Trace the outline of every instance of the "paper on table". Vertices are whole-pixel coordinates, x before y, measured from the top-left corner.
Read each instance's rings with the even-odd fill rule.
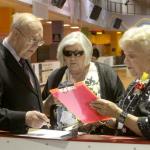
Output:
[[[89,89],[84,83],[80,82],[79,83],[75,83],[74,86],[70,87],[67,87],[63,89],[54,89],[50,90],[50,91],[54,97],[56,97],[63,105],[67,107],[67,109],[75,115],[80,120],[85,123],[90,123],[108,119],[108,117],[102,116],[95,111],[95,110],[91,108],[89,104],[97,98]]]
[[[72,131],[63,131],[55,130],[41,129],[31,129],[33,130],[28,130],[30,131],[26,134],[19,134],[15,136],[28,137],[36,138],[47,139],[67,139],[72,137],[73,136],[71,132]]]

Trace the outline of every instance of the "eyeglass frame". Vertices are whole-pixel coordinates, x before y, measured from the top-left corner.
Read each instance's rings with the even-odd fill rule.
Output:
[[[31,43],[29,44],[35,44],[39,47],[43,45],[45,43],[42,39],[42,41],[38,41],[32,38],[30,39],[19,29],[16,27],[15,28],[24,38],[29,39],[27,40]]]
[[[73,51],[69,50],[65,50],[64,48],[63,53],[63,55],[67,57],[76,56],[74,57],[79,57],[84,55],[84,50],[75,50]]]

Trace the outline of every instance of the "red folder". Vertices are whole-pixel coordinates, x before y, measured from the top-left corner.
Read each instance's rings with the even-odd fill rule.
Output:
[[[58,89],[58,88],[50,90],[50,91],[54,97],[58,99],[67,109],[75,115],[78,119],[84,123],[91,123],[96,122],[101,120],[105,120],[109,118],[108,117],[102,116],[95,111],[95,110],[90,107],[90,103],[98,98],[94,95],[90,90],[84,83],[80,82],[76,83],[72,86],[61,89]]]

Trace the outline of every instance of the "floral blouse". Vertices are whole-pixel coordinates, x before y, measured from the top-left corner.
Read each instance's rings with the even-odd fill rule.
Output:
[[[57,123],[55,127],[54,128],[58,130],[62,130],[70,126],[75,127],[73,126],[77,126],[79,121],[72,113],[68,111],[66,107],[62,105],[61,105],[57,108],[56,113],[57,114],[56,117]],[[91,62],[90,65],[89,69],[84,81],[81,82],[83,82],[94,92],[96,96],[100,97],[100,85],[97,69],[94,63]],[[60,87],[63,83],[64,85],[70,83],[69,79],[67,75],[68,73],[68,69],[67,69],[64,75],[61,84],[60,82]]]
[[[139,117],[138,122],[138,126],[141,131],[146,138],[150,138],[150,83],[149,79],[148,79],[146,84],[138,84],[140,83],[139,81],[141,80],[136,80],[133,82],[131,84],[128,88],[124,96],[119,102],[119,107],[123,109],[126,112],[136,116]],[[127,129],[126,130],[122,130],[119,134],[124,135],[134,135],[134,133]]]

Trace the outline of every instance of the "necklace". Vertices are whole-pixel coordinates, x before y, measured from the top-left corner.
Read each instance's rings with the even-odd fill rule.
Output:
[[[131,107],[131,111],[134,111],[140,100],[140,96],[141,98],[142,96],[143,95],[145,90],[148,85],[149,81],[149,74],[148,74],[144,72],[141,78],[140,79],[140,80],[137,79],[134,84],[131,88],[127,93],[125,97],[120,101],[119,105],[125,112],[129,112],[130,107]]]

